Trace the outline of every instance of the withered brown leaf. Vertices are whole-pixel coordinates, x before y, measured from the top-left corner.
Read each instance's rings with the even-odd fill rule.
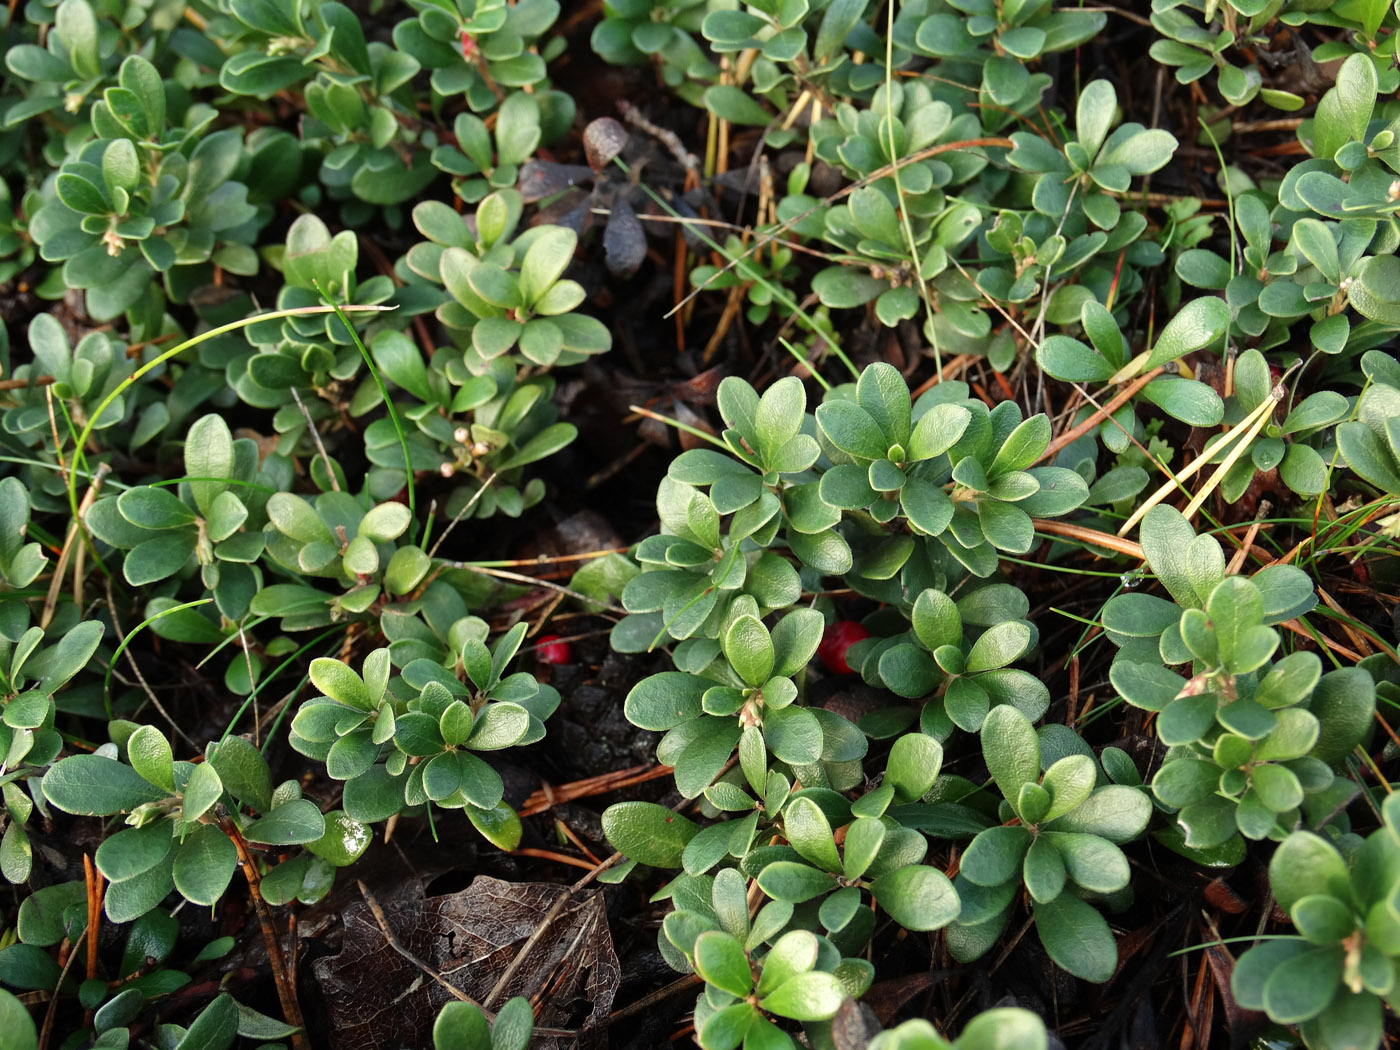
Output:
[[[515,884],[480,875],[459,893],[427,898],[414,896],[383,904],[385,920],[403,948],[473,1000],[483,1003],[567,889],[553,884]],[[430,1045],[433,1019],[452,993],[388,944],[367,903],[357,901],[345,910],[341,953],[313,964],[325,998],[335,1046],[341,1050],[387,1050]],[[531,1046],[537,1050],[597,1049],[607,1045],[606,1025],[620,976],[600,893],[584,891],[570,898],[530,946],[527,954],[493,1002],[497,1009],[509,996],[524,995],[537,1005],[536,1027],[578,1031],[578,1038],[538,1033]]]

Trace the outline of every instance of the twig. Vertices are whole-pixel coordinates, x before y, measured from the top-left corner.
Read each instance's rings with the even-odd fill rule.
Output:
[[[428,552],[429,559],[435,556],[438,549],[447,536],[456,526],[473,508],[482,497],[497,477],[496,472],[492,472],[448,524]]]
[[[393,931],[382,908],[362,880],[356,880],[359,890],[386,942],[393,950],[446,990],[455,998],[480,1010],[490,1020],[494,1021],[496,1014],[491,1011],[445,979],[440,973],[421,960],[402,944]]]
[[[607,1020],[608,1026],[641,1012],[669,998],[673,995],[704,982],[698,974],[689,974],[612,1013]]]
[[[1141,561],[1146,559],[1141,545],[1122,537],[1066,522],[1047,519],[1033,518],[1032,522],[1036,532],[1073,540],[1115,551]]]
[[[1044,453],[1034,462],[1039,463],[1051,458],[1074,441],[1100,424],[1103,419],[1112,417],[1114,412],[1139,392],[1148,383],[1162,374],[1165,369],[1157,367],[1138,377],[1122,389],[1107,403],[1079,424],[1053,440]]]
[[[479,573],[481,574],[546,588],[574,598],[590,605],[599,605],[611,612],[626,615],[626,610],[610,602],[586,595],[567,587],[543,579],[509,571],[479,566],[468,562],[445,562],[451,567]]]
[[[890,175],[896,170],[947,152],[964,149],[985,148],[1014,149],[1014,143],[1007,137],[989,136],[930,146],[884,166],[845,187],[794,217],[786,221],[774,231],[758,239],[742,253],[732,259],[693,290],[664,316],[669,317],[697,296],[722,274],[727,272],[744,259],[754,254],[811,215],[860,189]]]
[[[698,169],[701,165],[700,159],[686,148],[678,135],[668,129],[660,127],[649,120],[634,106],[622,98],[616,104],[625,121],[659,140],[682,166],[688,169]]]
[[[310,1050],[304,1031],[305,1026],[296,995],[294,984],[289,975],[281,944],[273,923],[270,911],[260,892],[260,877],[256,864],[242,835],[220,802],[216,807],[215,820],[218,827],[234,844],[261,925],[269,960],[285,1021],[298,1030],[290,1035],[295,1050]]]
[[[130,649],[126,648],[124,653],[137,681],[154,707],[169,724],[172,730],[195,754],[202,750],[184,731],[172,716],[164,707],[145,678]],[[119,644],[125,642],[126,634],[120,624],[112,588],[112,579],[109,575],[105,580],[107,603]]]
[[[1234,575],[1238,574],[1253,545],[1255,539],[1264,520],[1272,510],[1272,504],[1267,500],[1261,500],[1254,520],[1250,525],[1241,545],[1232,558],[1226,570],[1226,575]]]
[[[288,388],[305,420],[319,455],[323,462],[333,491],[341,492],[332,464],[316,426],[295,385]]]
[[[110,464],[104,462],[99,464],[95,470],[88,490],[79,507],[79,519],[72,522],[51,578],[39,624],[40,628],[47,628],[56,608],[58,593],[61,588],[68,562],[78,542],[81,517],[86,514],[95,501],[104,479],[111,470]],[[75,604],[81,605],[82,584],[81,571],[75,571]],[[75,561],[75,570],[81,569]]]
[[[62,986],[67,977],[69,971],[78,957],[78,951],[72,950],[65,962],[50,998],[40,1032],[37,1044],[37,1050],[47,1050],[56,1016],[57,1007]]]
[[[482,1008],[489,1008],[504,992],[510,981],[519,971],[529,953],[542,937],[551,930],[554,923],[564,911],[565,905],[570,902],[572,895],[566,891],[560,894],[536,926],[534,930],[515,954],[510,963],[485,998]]]
[[[97,954],[102,906],[103,877],[96,869],[90,854],[84,853],[83,858],[87,911],[86,946],[86,976],[89,981],[97,978]],[[88,1009],[84,1014],[84,1023],[90,1025],[94,1011]]]

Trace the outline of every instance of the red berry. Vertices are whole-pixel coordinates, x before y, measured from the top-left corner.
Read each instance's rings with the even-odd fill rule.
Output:
[[[539,638],[536,644],[536,656],[539,663],[555,665],[572,663],[573,659],[570,644],[553,633]]]
[[[839,620],[832,623],[825,629],[822,640],[817,649],[817,656],[823,666],[833,674],[846,675],[855,673],[846,660],[847,651],[851,645],[870,636],[870,631],[858,622],[849,620]]]

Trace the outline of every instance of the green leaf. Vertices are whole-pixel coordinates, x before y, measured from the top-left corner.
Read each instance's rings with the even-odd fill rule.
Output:
[[[1145,829],[1151,817],[1152,804],[1146,792],[1138,788],[1121,785],[1108,785],[1097,789],[1087,800],[1070,812],[1052,822],[1052,830],[1079,832],[1096,835],[1118,844],[1130,841]],[[1003,708],[993,708],[994,713]]]
[[[217,772],[224,787],[234,798],[260,812],[264,812],[271,807],[272,789],[268,764],[257,747],[238,736],[229,736],[207,753],[207,760]]]
[[[984,721],[981,733],[981,743],[985,762],[1004,798],[1011,799],[1018,797],[1022,784],[1037,782],[1040,770],[1040,749],[1038,739],[1029,719],[1019,711],[1006,705],[999,705],[992,708]]]
[[[809,764],[818,760],[822,753],[822,732],[820,724],[811,712],[802,707],[791,706],[783,708],[766,710],[763,717],[763,735],[769,751],[780,760],[795,765]]]
[[[680,672],[670,671],[653,675],[639,682],[629,693],[624,704],[624,712],[629,721],[640,728],[655,731],[669,730],[703,714],[702,696],[713,683],[706,679]]]
[[[188,822],[193,822],[203,815],[217,803],[223,792],[222,782],[213,766],[207,762],[195,767],[186,783],[182,799],[181,815]]]
[[[739,87],[721,84],[712,86],[705,90],[702,97],[705,106],[716,116],[731,123],[764,126],[774,119],[761,105]]]
[[[291,493],[279,492],[270,497],[266,506],[268,518],[279,531],[301,545],[319,541],[332,544],[338,549],[339,543],[326,524],[307,501]]]
[[[816,412],[817,425],[834,446],[851,455],[865,460],[883,459],[889,449],[879,424],[864,410],[852,402],[834,399],[819,406]]]
[[[119,883],[143,874],[165,860],[175,847],[171,822],[164,820],[157,820],[146,826],[119,831],[103,841],[98,848],[94,859],[98,869],[109,882]]]
[[[967,847],[960,866],[961,875],[970,882],[983,886],[997,886],[1015,878],[1019,871],[1031,840],[1029,832],[1025,827],[1017,825],[993,827],[980,832]]]
[[[821,971],[810,971],[794,975],[759,1002],[760,1008],[779,1016],[799,1021],[825,1021],[833,1016],[847,996],[844,986],[834,974]]]
[[[1048,1041],[1044,1022],[1030,1010],[1012,1007],[999,1007],[983,1011],[972,1018],[964,1028],[957,1041],[958,1050],[1046,1050]]]
[[[66,758],[54,765],[43,777],[43,792],[48,801],[62,811],[79,815],[107,816],[132,810],[144,803],[158,801],[167,797],[166,793],[143,778],[133,769],[114,760],[97,755],[80,754]]]
[[[884,783],[893,789],[897,800],[902,803],[917,802],[929,791],[939,774],[943,757],[942,747],[937,740],[921,733],[911,732],[902,735],[895,740],[887,760]]]
[[[1044,832],[1041,838],[1050,842],[1058,850],[1069,878],[1085,889],[1095,893],[1114,893],[1128,885],[1130,877],[1129,865],[1126,857],[1118,847],[1095,835],[1072,834],[1056,832]]]
[[[320,857],[336,867],[345,867],[357,860],[369,846],[373,834],[366,825],[350,817],[342,810],[333,810],[325,814],[325,833],[318,839],[305,845],[308,851],[314,855]]]
[[[190,902],[202,906],[210,907],[217,903],[227,887],[238,864],[237,850],[231,839],[215,825],[199,825],[188,831],[175,856],[172,873],[176,889]]]
[[[1031,844],[1024,861],[1023,879],[1032,900],[1043,903],[1053,900],[1061,894],[1066,878],[1065,865],[1058,851],[1050,840],[1038,836]]]
[[[1356,925],[1352,910],[1336,898],[1325,894],[1305,896],[1294,903],[1290,915],[1302,936],[1313,944],[1323,945],[1342,941],[1353,933]]]
[[[1069,382],[1104,382],[1114,374],[1115,368],[1096,350],[1080,341],[1064,335],[1053,334],[1046,337],[1036,351],[1036,361],[1046,373],[1057,379]]]
[[[1348,301],[1360,314],[1389,328],[1400,327],[1400,258],[1388,254],[1366,257],[1357,265],[1353,280],[1347,290]]]
[[[1116,92],[1111,83],[1104,80],[1095,80],[1084,87],[1080,94],[1076,112],[1076,133],[1079,143],[1091,158],[1097,154],[1113,124],[1117,108]]]
[[[273,845],[298,845],[313,842],[321,838],[325,832],[325,820],[315,804],[305,799],[296,799],[277,806],[266,816],[248,825],[242,832],[249,841]]]
[[[194,551],[196,544],[195,533],[182,531],[172,536],[157,537],[141,542],[129,551],[123,563],[123,574],[129,584],[138,587],[157,582],[173,575],[182,569]]]
[[[1041,786],[1049,793],[1051,801],[1050,806],[1042,819],[1049,821],[1068,813],[1089,798],[1096,782],[1097,772],[1094,760],[1089,755],[1065,755],[1046,770]]]
[[[448,1000],[439,1011],[433,1027],[433,1050],[491,1050],[492,1045],[489,1025],[477,1005],[455,1000]]]
[[[695,940],[694,955],[696,971],[711,985],[737,997],[746,997],[753,990],[753,978],[748,959],[743,947],[736,939],[726,933],[712,930],[703,933]]]
[[[831,824],[812,798],[798,797],[789,802],[783,813],[785,834],[790,844],[807,860],[827,872],[842,872],[842,863],[836,848]]]
[[[923,865],[913,864],[898,868],[874,881],[871,890],[882,908],[898,923],[906,929],[914,931],[927,931],[940,929],[957,918],[962,906],[952,884],[940,870]]]
[[[1109,138],[1101,155],[1095,159],[1095,169],[1116,165],[1122,166],[1131,175],[1145,175],[1159,170],[1170,160],[1178,145],[1177,140],[1169,133],[1158,129],[1130,131],[1133,125],[1123,125]]]
[[[1264,983],[1263,1006],[1270,1018],[1281,1024],[1295,1024],[1313,1017],[1322,1011],[1332,999],[1341,983],[1344,949],[1339,945],[1317,948],[1280,963]]]
[[[1011,472],[1024,470],[1033,465],[1048,447],[1052,434],[1049,418],[1043,412],[1027,419],[1016,427],[1004,441],[987,473],[990,479],[995,479]]]
[[[1378,93],[1378,81],[1374,62],[1367,54],[1351,53],[1338,72],[1335,86],[1329,94],[1335,94],[1339,115],[1352,139],[1362,142],[1366,142],[1366,134]],[[1324,117],[1319,111],[1319,120]]]
[[[1287,913],[1302,898],[1319,894],[1332,896],[1343,902],[1351,902],[1350,880],[1345,862],[1332,844],[1310,832],[1298,831],[1291,834],[1275,852],[1269,867],[1270,884],[1280,907]]]
[[[985,631],[973,645],[967,656],[966,673],[973,674],[1005,666],[1019,658],[1030,645],[1031,637],[1030,629],[1024,622],[1012,620],[999,624]]]
[[[357,535],[367,538],[376,544],[391,542],[404,533],[410,523],[410,511],[406,505],[392,501],[379,504],[369,510],[359,524]]]
[[[123,518],[132,524],[146,529],[165,530],[177,528],[191,524],[196,520],[196,515],[168,489],[141,486],[122,493],[117,502],[117,506]]]
[[[758,882],[764,893],[775,900],[798,904],[825,894],[836,887],[835,877],[806,864],[794,861],[777,861],[767,865],[758,876]]]
[[[5,1031],[8,1046],[15,1050],[37,1050],[38,1040],[35,1024],[26,1007],[11,992],[0,989],[0,1030]]]
[[[1117,969],[1118,956],[1116,944],[1106,921],[1094,908],[1072,894],[1062,893],[1054,899],[1034,906],[1035,924],[1041,941],[1053,961],[1068,972],[1092,983],[1105,983]]]
[[[577,244],[577,236],[574,231],[565,227],[550,226],[541,228],[522,259],[520,275],[520,290],[526,304],[533,306],[562,275],[571,261]]]
[[[146,725],[137,729],[127,741],[127,756],[132,768],[146,780],[167,792],[173,793],[175,789],[173,769],[173,752],[168,741],[161,732],[152,726]]]
[[[338,702],[362,711],[373,710],[378,699],[371,696],[363,679],[352,669],[340,661],[332,658],[317,658],[310,663],[309,676],[313,685],[325,695]]]
[[[909,442],[908,455],[910,460],[917,461],[933,458],[946,452],[961,439],[971,421],[971,413],[961,405],[945,402],[933,406],[922,415],[913,429]]]
[[[735,670],[745,682],[752,686],[758,686],[765,682],[771,674],[775,660],[773,643],[769,632],[757,618],[752,616],[739,616],[730,626],[724,637],[724,653]]]
[[[844,45],[847,37],[859,22],[867,6],[866,0],[834,0],[825,10],[813,45],[812,56],[820,63],[834,56],[835,52]]]
[[[650,802],[630,801],[609,806],[602,816],[603,830],[614,849],[636,862],[659,868],[680,868],[685,845],[699,832],[699,827],[687,818],[665,807]]]
[[[1230,309],[1225,300],[1217,297],[1206,297],[1192,300],[1184,304],[1163,329],[1152,349],[1136,372],[1146,371],[1212,344],[1224,334],[1231,321]]]

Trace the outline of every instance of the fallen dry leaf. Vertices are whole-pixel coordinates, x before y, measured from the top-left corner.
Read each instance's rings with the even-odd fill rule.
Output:
[[[341,953],[314,963],[314,970],[325,997],[335,1047],[345,1050],[387,1050],[430,1045],[433,1018],[453,994],[417,964],[421,963],[479,1004],[485,1002],[524,948],[529,950],[490,1003],[496,1009],[508,998],[522,994],[535,1004],[537,1028],[575,1030],[579,1037],[538,1034],[531,1045],[538,1050],[585,1049],[606,1046],[606,1025],[620,977],[600,892],[579,892],[545,923],[556,903],[569,892],[565,887],[539,883],[514,884],[479,875],[464,891],[440,897],[401,899],[383,904],[383,916],[399,944],[417,963],[394,949],[387,941],[369,906],[361,900],[346,908]]]

